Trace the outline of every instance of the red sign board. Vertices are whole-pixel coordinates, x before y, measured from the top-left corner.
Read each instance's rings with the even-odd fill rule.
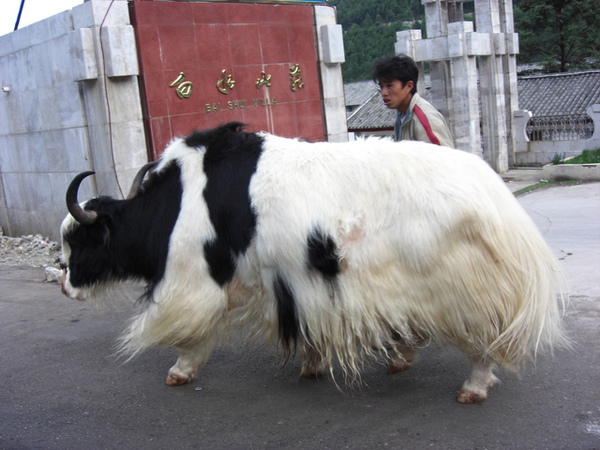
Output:
[[[286,137],[297,137],[311,141],[324,141],[324,132],[312,6],[297,5],[206,3],[150,1],[136,0],[130,5],[138,46],[145,121],[153,156],[157,156],[174,137],[185,135],[196,129],[205,129],[231,121],[239,121],[249,124],[248,129],[254,131],[262,130]]]

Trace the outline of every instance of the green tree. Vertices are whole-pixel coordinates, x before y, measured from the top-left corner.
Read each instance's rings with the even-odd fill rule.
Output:
[[[562,72],[593,67],[598,67],[600,56],[600,9],[598,0],[516,0],[515,5],[515,27],[520,37],[520,62],[539,62],[544,64],[544,72]]]
[[[393,55],[395,51],[396,32],[407,28],[421,28],[421,22],[423,12],[420,0],[328,0],[328,4],[337,7],[337,20],[343,27],[346,61],[343,66],[344,79],[346,82],[370,79],[374,62],[380,58]]]

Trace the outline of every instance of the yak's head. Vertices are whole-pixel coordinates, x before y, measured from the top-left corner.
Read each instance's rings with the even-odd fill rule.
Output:
[[[106,197],[97,197],[80,204],[77,199],[79,187],[83,180],[95,172],[83,172],[76,176],[69,185],[66,195],[66,202],[69,213],[61,225],[62,253],[60,260],[63,271],[62,280],[62,292],[69,297],[79,300],[83,300],[90,297],[113,282],[123,279],[124,275],[116,262],[119,258],[119,247],[111,244],[111,231],[115,214],[122,206],[125,201]],[[146,172],[157,164],[152,161],[141,168],[134,180],[127,199],[133,199],[139,191]]]

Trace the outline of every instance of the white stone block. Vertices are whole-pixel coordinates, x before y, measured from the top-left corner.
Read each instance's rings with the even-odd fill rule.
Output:
[[[71,51],[71,33],[59,37],[47,43],[47,56],[51,73],[50,79],[53,86],[62,83],[73,83],[73,75]]]
[[[14,50],[13,40],[12,37],[12,33],[9,33],[4,35],[0,36],[0,58],[9,54],[13,52]]]
[[[113,2],[102,0],[88,0],[72,9],[73,25],[74,29],[82,28],[86,28],[103,24],[103,26],[113,26],[130,24],[129,13],[126,0],[117,0]]]
[[[347,119],[346,114],[328,115],[327,122],[327,127],[336,130],[342,130],[346,128],[347,124]],[[339,110],[337,111],[345,110],[345,103],[344,98],[332,98],[324,99],[325,107],[331,110]]]
[[[325,24],[336,24],[336,12],[334,7],[328,6],[324,6],[316,5],[314,8],[316,18],[318,23]]]
[[[343,90],[340,90],[339,78],[337,77],[340,75],[333,71],[324,70],[326,76],[322,76],[322,83],[321,87],[323,94],[323,98],[337,97],[341,94],[343,97]]]
[[[62,171],[71,172],[80,172],[91,166],[87,158],[87,154],[89,146],[86,127],[78,127],[62,130],[61,129],[59,145],[63,148],[61,152],[55,155],[56,167],[60,167]]]
[[[101,29],[101,38],[104,52],[105,62],[105,68],[107,76],[112,77],[138,75],[139,73],[134,31],[132,26],[127,25],[121,26],[106,26]]]
[[[423,3],[425,7],[425,21],[427,29],[427,34],[429,38],[433,38],[446,35],[447,31],[448,16],[447,5],[440,2],[430,2],[428,3]]]
[[[345,62],[345,55],[344,50],[342,26],[338,24],[334,25],[325,25],[320,27],[320,34],[322,50],[323,51],[322,56],[324,63],[331,64],[341,63]]]
[[[25,27],[17,30],[10,33],[12,40],[13,51],[16,52],[30,47],[31,46],[29,30],[29,27]]]
[[[594,123],[594,131],[592,136],[590,139],[598,142],[600,139],[600,104],[594,104],[586,107],[586,112],[592,119]]]
[[[502,55],[506,54],[506,43],[505,34],[503,33],[496,33],[492,35],[492,39],[494,47],[494,53],[497,55]]]
[[[66,10],[43,20],[47,23],[48,37],[44,40],[54,39],[67,34],[72,30],[72,25],[71,14],[70,10]]]
[[[467,55],[466,54],[465,34],[449,34],[447,38],[448,52],[448,56],[451,58],[456,58]]]
[[[491,42],[490,35],[486,33],[470,33],[466,35],[466,40],[467,54],[471,56],[485,56],[491,54]]]
[[[81,28],[71,32],[71,50],[70,54],[72,61],[72,67],[74,79],[78,81],[94,79],[98,78],[98,70],[96,62],[96,57],[94,44],[93,31],[89,28]]]
[[[473,32],[474,30],[473,22],[469,21],[464,21],[460,22],[452,22],[448,24],[448,35]]]
[[[406,30],[400,31],[396,33],[395,54],[404,54],[416,60],[416,55],[415,42],[422,39],[422,34],[421,30],[412,29],[414,30]]]
[[[137,81],[135,77],[123,78],[118,82],[108,82],[108,94],[112,112],[111,119],[113,123],[121,122],[142,121],[142,110],[141,103]]]
[[[417,41],[415,43],[415,47],[417,59],[416,60],[417,62],[426,61],[436,61],[448,58],[448,42],[446,37],[439,37],[437,38],[428,39]]]
[[[507,33],[506,36],[506,52],[509,54],[515,55],[519,53],[519,37],[518,33]]]

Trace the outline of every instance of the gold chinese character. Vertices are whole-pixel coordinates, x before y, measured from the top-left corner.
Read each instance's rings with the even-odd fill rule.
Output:
[[[299,64],[296,64],[290,68],[291,90],[295,92],[297,88],[300,89],[300,88],[304,88],[304,84],[302,79],[301,76],[301,72]]]
[[[261,87],[262,85],[266,85],[268,87],[272,86],[271,85],[271,75],[267,76],[265,72],[261,70],[261,78],[258,79],[256,83],[256,87],[257,89]]]
[[[181,71],[179,75],[168,87],[176,87],[175,91],[179,98],[181,99],[190,97],[192,92],[193,84],[189,81],[184,82],[185,78],[185,74]]]
[[[217,89],[223,94],[228,94],[230,90],[234,88],[236,83],[232,78],[232,75],[230,75],[226,76],[226,69],[222,70],[222,77],[217,82]]]

